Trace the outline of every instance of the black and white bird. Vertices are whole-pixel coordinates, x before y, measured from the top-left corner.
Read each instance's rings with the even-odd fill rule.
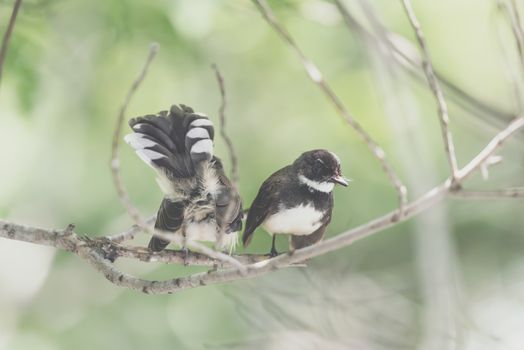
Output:
[[[244,246],[248,245],[256,228],[261,225],[272,237],[271,257],[276,255],[275,240],[276,234],[285,234],[290,235],[290,249],[293,250],[314,244],[321,240],[331,219],[334,204],[332,191],[336,183],[348,187],[348,180],[341,175],[340,160],[335,154],[326,150],[319,149],[303,153],[294,163],[283,168],[272,174],[262,185],[248,212],[243,239]]]
[[[203,114],[194,112],[192,108],[181,104],[180,106],[173,105],[169,112],[163,111],[155,115],[149,115],[132,119],[129,123],[134,133],[125,136],[125,140],[136,152],[139,157],[157,172],[157,181],[164,195],[155,224],[155,229],[161,232],[173,234],[173,241],[185,249],[190,241],[214,241],[217,248],[231,253],[236,246],[238,233],[241,229],[243,215],[241,198],[225,174],[220,159],[214,156],[214,130],[212,122]],[[170,242],[153,236],[149,243],[149,248],[154,251],[159,251],[165,248]]]

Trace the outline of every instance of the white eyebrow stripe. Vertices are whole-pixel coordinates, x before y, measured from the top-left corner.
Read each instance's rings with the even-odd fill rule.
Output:
[[[202,119],[197,119],[192,122],[191,122],[190,126],[196,127],[205,126],[213,126],[213,123],[208,119],[200,118]]]
[[[204,139],[196,142],[191,148],[190,154],[191,153],[204,153],[213,154],[213,144],[212,140],[208,139]]]
[[[197,127],[190,129],[188,133],[187,132],[186,137],[193,138],[210,138],[208,131],[206,129],[198,127]]]

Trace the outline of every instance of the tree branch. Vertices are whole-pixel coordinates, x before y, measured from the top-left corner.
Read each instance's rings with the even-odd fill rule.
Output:
[[[411,25],[415,32],[423,59],[423,68],[429,85],[438,105],[438,111],[447,159],[451,169],[451,177],[454,182],[457,176],[458,168],[452,136],[449,127],[449,119],[447,105],[438,81],[436,78],[423,32],[413,10],[410,0],[402,0],[403,5]]]
[[[226,120],[225,111],[227,104],[225,85],[223,77],[217,65],[213,63],[212,67],[215,72],[216,77],[218,85],[220,90],[221,96],[221,104],[219,110],[220,133],[222,138],[226,144],[231,164],[231,181],[234,187],[237,188],[239,179],[238,172],[238,162],[233,144],[231,139],[226,132]]]
[[[424,82],[425,86],[427,82],[422,69],[422,62],[409,41],[396,33],[390,31],[383,27],[384,35],[376,35],[360,22],[351,14],[340,0],[335,0],[338,9],[348,28],[355,31],[366,39],[372,42],[377,42],[389,49],[394,53],[392,56],[397,64],[419,82]],[[446,90],[444,95],[465,110],[477,116],[487,119],[501,127],[505,126],[505,122],[515,118],[513,114],[499,109],[480,100],[464,90],[445,77],[435,69],[435,74],[437,78]],[[504,123],[499,123],[502,119]]]
[[[507,14],[508,18],[515,41],[515,43],[517,50],[522,69],[524,69],[524,34],[521,23],[519,11],[515,0],[511,0],[509,4],[501,0],[497,0],[497,5],[499,9]]]
[[[127,109],[132,97],[146,76],[148,69],[160,46],[156,43],[152,43],[150,47],[149,53],[146,61],[140,73],[133,83],[120,109],[117,119],[112,140],[111,159],[110,165],[113,177],[113,181],[119,198],[121,202],[126,209],[129,215],[140,229],[153,234],[153,230],[144,221],[139,211],[132,203],[122,180],[120,171],[119,147],[123,123]]]
[[[524,127],[524,117],[520,116],[512,121],[507,127],[493,138],[483,150],[464,167],[457,172],[456,179],[458,183],[462,182],[475,171],[480,168],[483,163],[491,156],[492,156],[496,149],[502,145],[502,144],[508,137]]]
[[[433,205],[443,200],[449,194],[454,195],[461,191],[452,185],[453,181],[450,176],[446,181],[405,206],[403,216],[399,219],[397,211],[392,211],[369,222],[314,245],[283,254],[273,258],[254,262],[250,261],[242,270],[236,267],[209,271],[163,281],[150,281],[135,277],[116,269],[111,262],[112,258],[118,257],[114,251],[105,249],[103,244],[115,244],[110,240],[102,237],[102,241],[78,237],[69,227],[65,230],[47,230],[20,225],[0,220],[0,237],[47,245],[63,249],[77,254],[105,276],[108,280],[117,285],[151,294],[163,294],[176,292],[185,289],[226,282],[256,277],[278,269],[284,268],[350,245],[356,241],[393,226],[399,222],[403,222],[429,208]],[[480,165],[500,147],[506,139],[524,127],[524,117],[519,117],[492,139],[483,150],[458,172],[459,176],[454,181],[459,184],[480,168]],[[155,253],[125,249],[120,251],[117,247],[116,252],[121,252],[122,256],[141,257],[145,260],[157,258],[179,260],[177,253]],[[263,255],[246,259],[263,259]]]
[[[137,228],[152,235],[170,241],[174,240],[172,236],[161,232],[156,232],[149,222],[144,221],[138,209],[132,203],[122,180],[120,172],[119,147],[123,122],[125,118],[126,111],[132,97],[146,76],[149,67],[159,48],[158,43],[153,43],[150,47],[149,53],[145,63],[139,75],[133,83],[129,91],[119,112],[113,136],[112,145],[112,156],[110,165],[112,170],[113,180],[119,199],[126,209],[129,215],[135,223]],[[211,258],[220,260],[223,262],[233,264],[243,273],[244,271],[243,265],[230,256],[221,252],[212,250],[205,246],[197,242],[191,242],[189,247],[199,252],[207,255]],[[121,241],[133,237],[135,233],[135,228],[129,231],[112,238]]]
[[[136,225],[133,225],[132,227],[127,230],[117,234],[106,236],[106,238],[116,243],[122,243],[122,242],[134,239],[136,235],[142,231],[140,227]],[[156,215],[155,215],[145,221],[145,225],[152,227],[156,220]]]
[[[279,23],[270,7],[265,0],[253,0],[259,11],[267,22],[276,32],[280,37],[297,55],[310,79],[314,82],[343,119],[351,126],[365,143],[373,155],[380,163],[390,182],[397,191],[399,199],[399,216],[402,216],[403,209],[407,201],[407,190],[394,169],[386,158],[386,153],[362,127],[355,119],[323,77],[322,74],[313,62],[308,58],[305,55],[285,28]]]
[[[468,199],[472,200],[483,199],[506,199],[504,198],[520,199],[524,198],[524,187],[518,187],[516,188],[510,188],[498,190],[481,191],[463,190],[455,192],[452,192],[452,196],[461,199]]]
[[[3,68],[8,47],[10,38],[12,34],[15,25],[18,12],[22,2],[22,0],[16,0],[14,4],[13,8],[8,25],[3,37],[2,44],[0,48],[0,82],[1,84]]]

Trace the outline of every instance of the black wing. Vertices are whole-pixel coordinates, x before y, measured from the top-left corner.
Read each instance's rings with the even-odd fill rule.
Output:
[[[216,199],[216,212],[217,222],[222,229],[223,227],[226,233],[237,232],[242,229],[242,222],[243,216],[242,201],[236,188],[231,183],[227,176],[226,176],[221,162],[219,158],[215,157],[213,166],[222,187],[217,194]]]
[[[288,171],[288,167],[281,169],[270,176],[262,185],[248,212],[246,223],[246,227],[242,238],[244,247],[245,246],[249,245],[253,234],[256,228],[261,225],[274,208],[274,206],[278,205],[277,200],[280,190],[282,187],[282,182],[285,177],[283,176]]]
[[[172,201],[164,198],[158,211],[156,222],[154,226],[156,230],[170,232],[176,232],[181,226],[183,221],[184,215],[185,202],[181,201]],[[170,242],[157,237],[152,237],[149,243],[149,249],[156,251],[162,251]]]

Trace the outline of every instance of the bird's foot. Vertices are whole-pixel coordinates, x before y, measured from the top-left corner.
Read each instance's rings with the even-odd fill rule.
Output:
[[[277,256],[278,254],[277,250],[274,248],[272,248],[269,254],[269,257],[272,258]]]

